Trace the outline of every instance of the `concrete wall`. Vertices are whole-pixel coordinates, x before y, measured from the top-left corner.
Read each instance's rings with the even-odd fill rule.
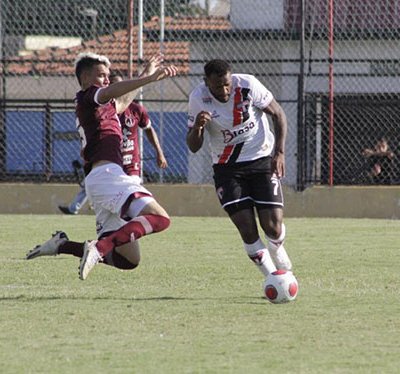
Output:
[[[377,218],[400,219],[400,186],[376,187],[369,186],[367,187],[314,187],[301,192],[297,192],[285,186],[285,217],[338,217],[361,218]],[[78,190],[78,185],[36,184],[24,184],[0,184],[0,213],[31,214],[59,214],[58,205],[68,203]],[[167,210],[171,216],[225,216],[224,212],[220,206],[215,194],[213,186],[209,185],[145,185],[152,192],[156,198]],[[81,213],[94,214],[86,206]]]

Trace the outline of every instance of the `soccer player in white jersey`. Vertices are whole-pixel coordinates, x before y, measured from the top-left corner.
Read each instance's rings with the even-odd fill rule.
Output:
[[[189,103],[187,143],[190,150],[195,153],[202,147],[204,139],[204,131],[208,131],[210,140],[216,192],[222,206],[240,233],[246,252],[251,259],[265,276],[277,269],[291,270],[292,265],[284,247],[285,227],[283,220],[283,197],[280,179],[285,176],[285,143],[287,131],[287,120],[284,111],[274,98],[271,92],[252,75],[242,74],[232,74],[230,64],[223,60],[216,59],[208,62],[204,68],[204,81],[193,90],[189,99]],[[256,211],[260,225],[265,234],[266,244],[258,233]],[[274,134],[270,130],[267,115],[271,116],[274,127]]]

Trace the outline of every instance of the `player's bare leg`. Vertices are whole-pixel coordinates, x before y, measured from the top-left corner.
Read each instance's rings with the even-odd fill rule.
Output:
[[[136,268],[139,264],[141,259],[140,252],[139,241],[134,241],[115,248],[114,251],[119,257],[120,255],[120,260],[116,263],[115,253],[113,256],[107,257],[105,263],[112,266],[118,267],[118,268],[127,270]],[[125,261],[121,260],[124,259]]]
[[[139,212],[138,216],[145,215],[151,214],[163,216],[169,218],[169,216],[165,209],[155,200],[154,200],[150,202]]]

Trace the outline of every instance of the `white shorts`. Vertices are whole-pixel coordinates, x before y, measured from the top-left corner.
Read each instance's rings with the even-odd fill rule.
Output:
[[[128,222],[121,218],[121,209],[129,197],[135,193],[142,193],[148,195],[134,200],[137,205],[137,214],[146,205],[154,200],[151,193],[141,185],[141,179],[137,176],[128,176],[119,165],[113,163],[109,163],[95,168],[89,173],[85,179],[85,186],[87,195],[96,215],[96,230],[99,237],[104,233],[117,230]]]

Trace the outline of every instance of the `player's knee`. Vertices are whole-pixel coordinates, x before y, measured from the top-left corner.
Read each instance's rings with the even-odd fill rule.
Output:
[[[259,240],[259,235],[257,231],[253,230],[250,228],[246,226],[242,226],[244,227],[240,227],[239,230],[242,240],[246,243],[254,243],[258,238]]]
[[[266,228],[265,233],[267,237],[273,240],[283,239],[285,235],[284,228],[284,226],[282,222],[271,222],[269,226]]]
[[[156,215],[152,215],[152,222],[153,232],[160,232],[166,230],[170,225],[170,220],[169,216]]]

